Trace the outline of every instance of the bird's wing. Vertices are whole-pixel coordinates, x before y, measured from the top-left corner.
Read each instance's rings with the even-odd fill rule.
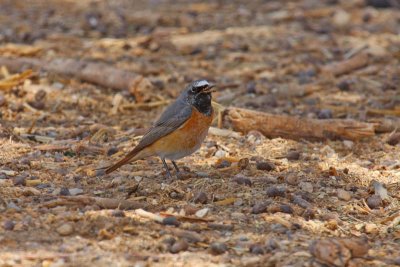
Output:
[[[107,174],[117,169],[123,165],[127,163],[138,153],[143,149],[148,146],[152,144],[159,139],[169,134],[180,127],[182,125],[189,119],[192,113],[192,107],[188,104],[176,102],[168,107],[157,122],[149,130],[142,138],[137,146],[130,152],[121,160],[115,164],[107,168],[106,171]]]
[[[180,127],[182,125],[189,119],[192,113],[192,107],[189,105],[183,105],[178,108],[172,112],[168,116],[168,109],[164,112],[158,121],[149,130],[143,137],[134,149],[139,151],[146,147],[150,145],[159,139],[169,134]],[[167,116],[164,115],[167,114]]]

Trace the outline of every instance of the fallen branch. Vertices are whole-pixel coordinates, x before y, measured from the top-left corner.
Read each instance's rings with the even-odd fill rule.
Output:
[[[48,61],[25,57],[19,58],[14,58],[0,57],[0,66],[5,66],[10,70],[14,72],[18,72],[26,68],[38,70],[42,70],[60,75],[69,76],[88,82],[102,86],[120,90],[126,90],[132,85],[137,77],[137,74],[130,71],[115,68],[115,67],[107,65],[103,63],[95,63],[72,59],[61,58]]]
[[[349,59],[338,62],[335,62],[322,67],[322,72],[331,74],[334,76],[338,76],[349,73],[355,70],[365,67],[368,63],[368,54],[364,53],[360,53]]]
[[[164,219],[165,218],[157,214],[143,210],[144,209],[136,209],[135,212],[138,216],[155,221],[161,223],[162,223]]]
[[[9,90],[16,86],[23,84],[26,79],[27,79],[34,75],[33,74],[32,70],[27,70],[21,73],[12,75],[1,80],[0,81],[0,90],[5,91]],[[0,65],[1,67],[1,62]]]
[[[146,208],[149,204],[130,200],[105,198],[98,197],[82,196],[68,196],[66,197],[62,197],[58,199],[44,203],[43,206],[51,208],[58,206],[62,206],[75,205],[80,204],[85,206],[90,205],[97,205],[103,209],[117,209],[126,210]]]
[[[259,131],[268,137],[280,137],[298,140],[303,138],[313,140],[336,139],[358,140],[364,138],[369,137],[374,135],[374,128],[373,124],[359,122],[352,120],[331,119],[327,120],[323,120],[300,118],[281,115],[277,115],[237,108],[228,108],[226,111],[225,119],[232,124],[233,130],[246,133],[250,131],[255,130]]]

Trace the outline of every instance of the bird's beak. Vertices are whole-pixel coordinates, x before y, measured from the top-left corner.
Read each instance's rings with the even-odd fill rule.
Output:
[[[213,88],[217,85],[213,84],[208,84],[210,85],[201,92],[206,93],[211,93],[217,91]]]

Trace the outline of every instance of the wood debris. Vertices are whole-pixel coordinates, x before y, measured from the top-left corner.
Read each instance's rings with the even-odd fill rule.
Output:
[[[259,131],[268,137],[280,137],[293,139],[297,140],[302,139],[318,140],[331,139],[340,139],[357,140],[374,136],[374,128],[372,124],[358,122],[351,120],[340,120],[336,119],[326,120],[319,120],[299,118],[280,115],[276,115],[249,110],[236,108],[229,108],[227,111],[226,120],[230,123],[236,131],[247,133],[254,130]]]

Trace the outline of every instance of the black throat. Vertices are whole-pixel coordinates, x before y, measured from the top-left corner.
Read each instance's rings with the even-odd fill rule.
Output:
[[[196,96],[192,105],[201,113],[207,116],[211,116],[212,115],[212,111],[211,98],[211,93],[201,93],[197,95]]]

